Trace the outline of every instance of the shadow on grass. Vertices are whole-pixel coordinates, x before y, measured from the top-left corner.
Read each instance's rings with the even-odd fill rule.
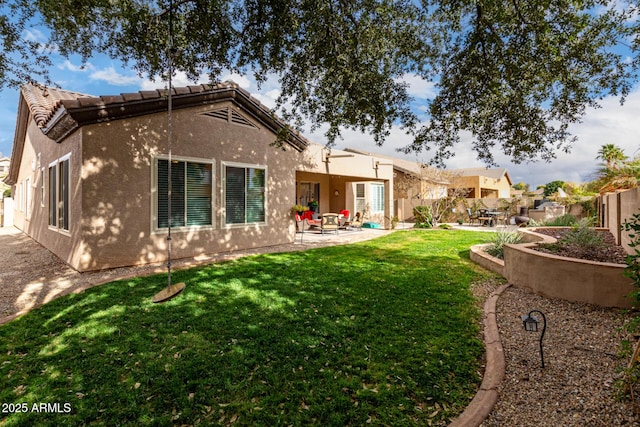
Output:
[[[26,403],[30,411],[2,415],[5,425],[72,425],[96,423],[106,425],[228,424],[245,425],[362,425],[368,422],[391,425],[444,424],[463,409],[476,390],[482,346],[477,339],[477,313],[468,285],[482,273],[458,254],[483,238],[482,233],[399,233],[361,244],[290,253],[258,256],[175,273],[172,280],[188,283],[181,296],[164,304],[154,305],[150,298],[167,283],[163,275],[116,282],[59,299],[0,328],[0,371],[4,385],[0,393],[0,402]],[[45,414],[32,411],[34,403],[58,404],[60,414]]]

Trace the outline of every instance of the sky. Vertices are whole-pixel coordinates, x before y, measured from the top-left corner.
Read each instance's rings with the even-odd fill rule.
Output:
[[[591,181],[600,161],[596,159],[598,151],[603,144],[617,144],[629,158],[640,154],[640,89],[636,88],[621,107],[619,98],[605,98],[601,103],[602,108],[588,110],[583,122],[572,126],[569,131],[578,138],[570,154],[558,152],[556,159],[549,163],[542,161],[523,164],[513,164],[504,154],[494,153],[498,167],[506,167],[513,183],[525,182],[532,189],[555,180],[577,183]],[[50,71],[52,79],[63,89],[97,96],[136,92],[142,90],[166,88],[166,83],[159,81],[154,82],[138,77],[134,71],[107,57],[95,56],[82,68],[79,59],[53,58],[54,66]],[[335,149],[353,148],[421,162],[428,161],[428,153],[407,155],[396,150],[410,144],[411,138],[398,128],[394,128],[390,136],[382,147],[376,146],[370,135],[352,131],[344,131],[342,140],[336,141]],[[15,89],[0,90],[0,153],[4,156],[11,156],[17,114],[19,90]],[[273,107],[280,92],[277,79],[271,79],[258,88],[253,79],[243,76],[226,74],[220,80],[233,80],[269,108]],[[447,169],[485,167],[472,150],[470,136],[463,134],[461,143],[456,146],[456,156],[446,162]],[[409,92],[415,99],[415,112],[423,119],[427,119],[420,107],[435,93],[433,85],[415,76],[405,76],[404,80],[410,84]],[[303,133],[306,138],[317,143],[326,144],[323,127],[314,132],[308,130],[312,127],[308,123]],[[184,86],[196,83],[208,83],[206,75],[198,82],[188,81],[185,76],[178,73],[173,80],[173,86]]]

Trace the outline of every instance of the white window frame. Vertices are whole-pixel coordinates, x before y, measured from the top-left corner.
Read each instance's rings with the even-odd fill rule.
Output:
[[[19,181],[18,190],[18,203],[19,211],[22,212],[24,211],[23,199],[24,189],[24,180]]]
[[[71,195],[71,153],[69,153],[48,164],[47,172],[51,168],[55,168],[56,172],[56,182],[54,183],[56,190],[56,197],[55,224],[50,224],[50,213],[52,208],[50,204],[47,214],[48,222],[48,228],[53,231],[59,232],[60,234],[69,235],[72,222],[71,211],[72,204]],[[66,213],[67,217],[68,229],[66,229],[60,225],[61,223],[59,216],[60,211],[57,207],[61,200],[60,195],[60,178],[61,180],[60,166],[65,161],[69,161],[67,171],[68,177],[68,186],[67,190],[68,206]],[[51,184],[49,181],[47,197],[49,204],[51,203]],[[48,179],[51,175],[47,173],[47,174]]]
[[[268,167],[265,165],[254,164],[223,161],[221,164],[221,174],[222,178],[221,193],[222,216],[221,223],[225,228],[234,228],[252,226],[268,226],[268,205],[269,199],[268,182],[269,176]],[[226,171],[227,167],[260,169],[264,171],[264,206],[265,216],[263,222],[256,222],[227,224],[226,219]]]
[[[367,203],[366,192],[366,183],[355,183],[354,190],[354,202],[355,210],[364,214],[366,210]],[[359,191],[358,190],[358,186],[362,186],[362,196],[358,196]]]
[[[171,155],[172,161],[207,164],[211,165],[211,225],[198,225],[172,226],[170,230],[178,232],[186,232],[196,230],[210,230],[216,228],[216,212],[215,208],[216,204],[215,194],[216,182],[216,163],[214,159],[199,158],[193,157]],[[151,190],[152,194],[151,201],[151,217],[150,221],[151,227],[151,232],[154,234],[167,233],[168,227],[158,228],[158,160],[169,160],[169,156],[165,155],[158,155],[153,158],[151,173],[152,173],[151,180],[152,186]]]
[[[25,217],[30,220],[31,214],[31,207],[30,209],[32,195],[31,186],[31,178],[27,177],[25,180]]]
[[[40,193],[41,205],[40,203],[41,208],[45,208],[45,199],[46,195],[45,186],[45,167],[40,167]]]
[[[370,183],[370,204],[371,214],[384,214],[385,210],[385,193],[384,184],[376,183]]]

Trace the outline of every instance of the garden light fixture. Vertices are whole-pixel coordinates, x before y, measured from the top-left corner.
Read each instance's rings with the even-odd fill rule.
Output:
[[[525,331],[532,332],[537,332],[539,323],[538,318],[531,315],[534,313],[539,313],[543,320],[543,326],[542,331],[540,337],[539,343],[541,362],[541,367],[545,368],[543,348],[542,342],[546,331],[546,318],[543,312],[536,310],[531,310],[528,315],[522,315],[521,317]]]

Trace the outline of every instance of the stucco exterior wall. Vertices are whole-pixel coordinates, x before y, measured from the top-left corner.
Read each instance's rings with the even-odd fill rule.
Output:
[[[355,198],[355,184],[364,184],[366,204],[370,206],[372,197],[371,189],[372,185],[379,184],[384,185],[384,212],[369,212],[365,220],[379,223],[386,228],[390,228],[390,220],[393,215],[393,203],[394,191],[393,187],[394,177],[393,165],[387,160],[373,156],[364,155],[340,150],[330,150],[320,144],[311,144],[301,155],[301,160],[297,167],[297,181],[302,182],[318,182],[320,186],[320,213],[337,212],[343,209],[349,210],[352,216],[356,213]],[[338,195],[334,195],[337,189]]]
[[[487,198],[491,199],[500,198],[509,198],[511,189],[507,178],[498,179],[482,176],[461,176],[456,178],[453,186],[456,188],[468,188],[473,189],[473,193],[468,196],[471,198]],[[483,190],[491,192],[487,195],[483,197]]]
[[[603,212],[602,225],[610,231],[616,239],[616,243],[624,247],[627,253],[633,253],[634,249],[629,247],[630,240],[629,233],[621,230],[621,226],[634,215],[640,213],[640,188],[634,188],[634,189],[618,191],[614,193],[608,193],[600,196],[600,202]]]
[[[504,277],[513,285],[533,292],[548,297],[600,305],[606,307],[617,307],[628,308],[633,305],[633,300],[629,296],[635,289],[631,280],[623,276],[624,265],[570,259],[536,251],[530,248],[533,244],[504,245]]]
[[[200,114],[212,109],[211,105],[198,108],[174,111],[172,154],[174,159],[213,161],[213,227],[172,227],[172,258],[191,257],[206,253],[225,252],[255,247],[283,244],[293,241],[295,231],[289,210],[295,202],[295,171],[292,167],[300,158],[300,154],[289,148],[284,151],[270,145],[276,137],[255,121],[256,129],[230,123]],[[81,271],[166,260],[166,230],[156,230],[153,222],[154,202],[154,162],[157,156],[168,155],[166,136],[166,114],[155,114],[129,120],[122,120],[84,127],[82,150],[82,179],[84,190],[81,227],[82,245],[75,267]],[[225,225],[223,169],[226,162],[265,167],[267,171],[266,196],[266,219],[264,224]],[[225,107],[238,108],[233,104],[215,104],[216,109]]]
[[[40,243],[63,260],[73,266],[76,251],[82,246],[79,229],[73,225],[79,222],[81,217],[82,193],[82,183],[79,178],[82,164],[79,147],[81,139],[79,132],[75,132],[61,143],[56,143],[44,135],[31,119],[28,126],[24,143],[23,153],[19,168],[17,183],[14,186],[13,193],[16,197],[14,208],[14,225]],[[48,169],[50,164],[70,154],[70,160],[70,194],[69,213],[70,227],[69,231],[61,230],[49,226]],[[28,194],[26,189],[27,181],[30,188]],[[28,215],[25,207],[28,203]]]
[[[29,209],[18,207],[15,213],[16,225],[79,271],[84,271],[165,261],[167,257],[167,230],[157,226],[158,197],[158,173],[158,159],[168,160],[167,131],[167,114],[154,103],[139,105],[133,102],[139,99],[134,96],[127,99],[110,121],[101,121],[101,115],[72,104],[58,111],[60,121],[47,124],[61,142],[57,142],[41,133],[25,106],[19,115],[25,139],[17,133],[17,145],[21,157],[18,173],[11,172],[14,182],[13,193],[29,198]],[[385,185],[384,211],[378,218],[386,227],[391,216],[393,195],[393,167],[383,159],[327,149],[318,144],[307,145],[303,138],[294,137],[282,147],[274,146],[278,124],[257,105],[216,96],[205,96],[202,103],[184,103],[172,113],[172,158],[177,162],[190,162],[208,165],[202,169],[204,180],[195,185],[184,182],[187,191],[208,191],[208,175],[211,174],[211,225],[172,227],[172,257],[176,259],[206,254],[291,243],[295,236],[295,222],[290,209],[296,202],[296,182],[299,177],[321,182],[321,206],[324,211],[354,210],[348,192],[354,182]],[[258,223],[226,224],[225,176],[226,166],[257,168],[265,171],[265,220]],[[48,165],[64,156],[70,160],[69,231],[49,226],[49,192]],[[114,101],[106,99],[104,108],[113,108]],[[99,106],[101,101],[91,100],[90,105]],[[149,92],[148,96],[157,96],[157,92]]]

